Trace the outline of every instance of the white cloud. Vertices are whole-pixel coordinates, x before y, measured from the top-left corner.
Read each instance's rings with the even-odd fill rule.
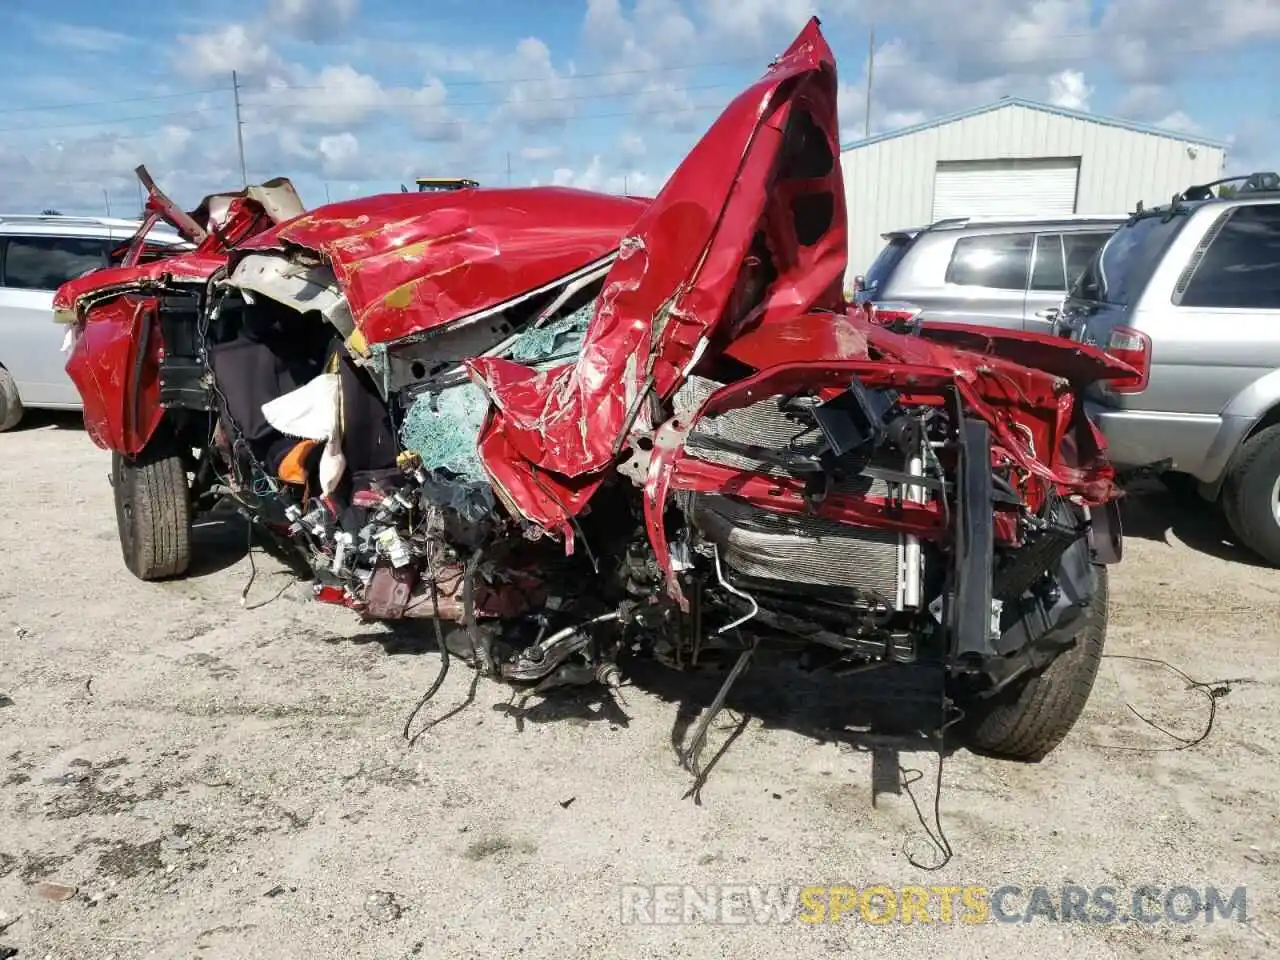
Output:
[[[484,72],[486,65],[491,64],[499,59],[499,55],[495,51],[483,48],[464,49],[427,43],[414,43],[409,45],[416,60],[430,74],[448,73],[463,74],[476,74]],[[386,48],[386,42],[381,40],[371,45],[375,53]]]
[[[675,0],[636,0],[630,19],[623,13],[619,0],[589,0],[582,28],[584,44],[605,66],[598,81],[606,93],[634,92],[644,85],[646,75],[666,69],[676,70],[690,59],[706,59],[705,48],[708,37],[699,37],[698,29]]]
[[[1247,42],[1280,39],[1280,5],[1273,0],[1223,0],[1210,4],[1181,0],[1126,0],[1110,4],[1103,15],[1098,32],[1099,43],[1111,53],[1110,61],[1121,77],[1135,83],[1163,83],[1173,80],[1186,71],[1189,57],[1200,57]]]
[[[879,121],[885,130],[895,130],[913,126],[925,122],[931,118],[921,111],[889,111]]]
[[[711,111],[699,111],[693,98],[685,88],[670,82],[657,82],[649,81],[639,92],[634,103],[634,110],[638,117],[643,117],[643,123],[675,130],[691,130],[710,119],[705,115]]]
[[[1068,109],[1088,111],[1090,99],[1094,88],[1088,84],[1083,74],[1079,71],[1067,69],[1049,78],[1049,102],[1056,106]]]
[[[563,152],[562,148],[557,146],[540,146],[530,145],[522,148],[519,154],[522,159],[537,162],[557,159]]]
[[[463,119],[449,107],[447,90],[441,81],[433,79],[420,88],[384,87],[377,79],[346,64],[326,66],[315,74],[293,65],[285,68],[280,75],[268,78],[261,87],[241,94],[246,122],[267,125],[285,125],[307,129],[351,128],[379,120],[390,121],[419,139],[431,141],[447,141],[461,139],[464,129]]]
[[[132,47],[138,42],[137,38],[116,31],[90,26],[62,23],[43,24],[40,31],[40,38],[52,46],[74,50],[86,53],[117,53]]]
[[[569,187],[615,194],[654,195],[660,190],[666,178],[635,170],[611,170],[601,155],[596,154],[582,169],[560,167],[554,170],[551,180],[552,185]],[[539,185],[535,179],[534,185]]]
[[[623,155],[629,157],[638,157],[646,154],[646,145],[644,139],[638,134],[631,132],[627,132],[622,135],[619,141],[619,147]]]
[[[192,36],[185,35],[178,38],[183,49],[175,58],[178,69],[190,77],[197,79],[228,78],[233,70],[248,74],[260,74],[281,69],[282,63],[269,44],[244,24],[233,23],[211,32]]]
[[[269,0],[264,22],[300,39],[309,40],[321,40],[333,36],[343,30],[356,15],[359,8],[359,0]]]
[[[587,8],[583,23],[583,38],[590,44],[603,51],[614,50],[624,45],[633,35],[631,24],[623,14],[619,0],[587,0]]]
[[[550,127],[562,127],[575,113],[574,87],[553,65],[549,49],[543,40],[528,36],[517,43],[514,56],[504,61],[504,72],[508,78],[521,81],[511,85],[505,102],[499,110],[499,116],[524,131],[544,130]]]
[[[711,26],[722,37],[760,49],[768,47],[778,54],[810,17],[818,13],[818,5],[808,0],[700,0],[700,4]]]
[[[1170,112],[1176,99],[1172,91],[1162,84],[1152,83],[1132,84],[1127,88],[1117,104],[1116,112],[1127,117],[1148,119]]]
[[[385,102],[383,87],[377,80],[346,64],[325,67],[316,74],[297,71],[295,83],[280,77],[269,79],[263,90],[252,92],[244,102],[267,120],[313,126],[345,126],[362,121],[371,113],[381,108]]]
[[[348,131],[339,134],[323,136],[318,142],[318,151],[322,158],[322,171],[326,177],[345,178],[356,176],[360,172],[360,145],[357,137]]]
[[[1182,110],[1176,110],[1156,120],[1153,124],[1156,128],[1178,133],[1201,135],[1204,133],[1203,127]]]
[[[570,186],[590,190],[600,190],[606,177],[600,155],[594,155],[584,171],[576,171],[568,167],[561,167],[554,170],[552,177],[552,184],[556,186]]]

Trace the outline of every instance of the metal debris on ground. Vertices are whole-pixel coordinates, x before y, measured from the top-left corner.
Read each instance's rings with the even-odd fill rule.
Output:
[[[42,899],[54,902],[61,902],[71,899],[78,891],[78,887],[46,881],[42,881],[33,885],[32,889],[36,896]]]
[[[177,851],[185,851],[191,848],[192,843],[175,831],[167,834],[162,838],[163,844],[168,848]]]

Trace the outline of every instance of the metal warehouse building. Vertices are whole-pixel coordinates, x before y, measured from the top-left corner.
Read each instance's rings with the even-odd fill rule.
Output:
[[[1015,98],[1007,98],[989,105],[844,145],[841,158],[849,209],[850,277],[864,273],[884,244],[880,234],[956,216],[1055,215],[1076,213],[1123,214],[1132,211],[1139,200],[1147,204],[1167,202],[1177,190],[1223,177],[1227,144]]]

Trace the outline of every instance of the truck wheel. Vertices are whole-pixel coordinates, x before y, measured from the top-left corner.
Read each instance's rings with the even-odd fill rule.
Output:
[[[19,395],[16,383],[10,372],[0,367],[0,433],[9,430],[16,426],[22,418],[24,411]]]
[[[1280,567],[1280,424],[1274,424],[1260,431],[1245,441],[1223,484],[1222,495],[1223,511],[1233,532],[1242,544],[1266,560],[1270,565]]]
[[[1073,643],[1043,670],[1012,690],[987,702],[969,701],[969,745],[979,751],[1008,759],[1033,762],[1041,760],[1057,747],[1077,721],[1091,693],[1099,667],[1106,635],[1108,612],[1108,567],[1094,564],[1092,568],[1095,578],[1095,590],[1079,622]]]
[[[191,554],[192,518],[189,487],[183,459],[164,450],[144,451],[135,461],[113,451],[112,460],[112,478],[120,543],[126,567],[139,579],[148,581],[180,576],[187,571]]]

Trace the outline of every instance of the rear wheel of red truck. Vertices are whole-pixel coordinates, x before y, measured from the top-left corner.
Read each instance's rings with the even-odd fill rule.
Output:
[[[146,451],[132,460],[118,453],[112,455],[112,479],[120,544],[126,566],[137,578],[149,581],[181,576],[188,569],[191,552],[192,526],[191,500],[185,464],[181,456],[161,448]]]
[[[1040,672],[1007,693],[989,701],[975,700],[967,704],[967,744],[978,751],[1011,760],[1038,762],[1058,746],[1080,717],[1094,685],[1104,648],[1108,615],[1108,568],[1093,563],[1094,589],[1075,629],[1073,643]]]

